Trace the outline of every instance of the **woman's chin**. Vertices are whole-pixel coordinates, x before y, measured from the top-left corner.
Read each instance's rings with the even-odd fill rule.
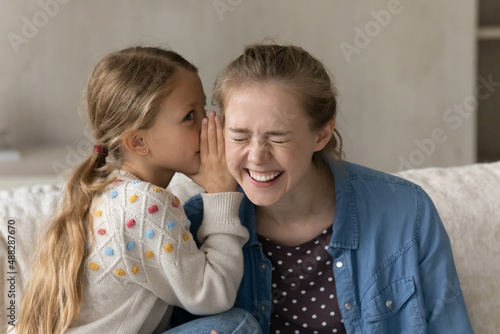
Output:
[[[239,184],[240,184],[245,194],[252,203],[258,206],[269,206],[274,204],[279,201],[283,194],[283,179],[282,177],[284,173],[282,173],[277,177],[272,180],[268,181],[259,181],[251,177],[247,171],[240,180]]]
[[[247,191],[247,189],[243,188],[245,194],[248,198],[254,205],[259,206],[266,207],[276,203],[279,199],[279,197],[273,194],[266,194],[258,193],[254,191],[251,190]]]

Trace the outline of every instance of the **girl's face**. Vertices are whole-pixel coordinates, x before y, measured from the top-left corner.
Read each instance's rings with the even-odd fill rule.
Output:
[[[225,134],[226,158],[230,171],[251,201],[258,206],[267,206],[299,196],[305,191],[311,191],[307,186],[311,184],[313,169],[312,157],[314,152],[322,149],[326,144],[323,131],[311,131],[310,122],[296,96],[277,84],[263,84],[242,87],[235,90],[229,95],[225,110]]]
[[[187,174],[197,173],[200,163],[200,141],[201,121],[207,115],[204,108],[206,99],[200,78],[196,73],[181,68],[175,75],[174,87],[171,92],[165,99],[152,127],[143,131],[143,137],[146,142],[149,151],[148,156],[149,161],[158,172],[167,173],[181,172]]]

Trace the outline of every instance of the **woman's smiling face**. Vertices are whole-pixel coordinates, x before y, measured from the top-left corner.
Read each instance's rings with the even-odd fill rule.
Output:
[[[243,189],[248,198],[255,204],[259,206],[268,206],[284,200],[289,196],[294,197],[306,189],[313,170],[312,156],[314,152],[322,149],[325,144],[321,138],[320,131],[312,131],[310,121],[303,110],[298,98],[281,85],[268,83],[257,85],[248,85],[235,89],[229,94],[224,112],[225,120],[225,139],[227,164],[232,174]]]

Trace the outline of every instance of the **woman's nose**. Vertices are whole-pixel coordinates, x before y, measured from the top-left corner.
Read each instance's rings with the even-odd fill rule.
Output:
[[[268,148],[266,144],[262,142],[256,142],[249,148],[248,159],[251,163],[252,163],[256,165],[262,165],[268,163],[271,157],[271,155]]]

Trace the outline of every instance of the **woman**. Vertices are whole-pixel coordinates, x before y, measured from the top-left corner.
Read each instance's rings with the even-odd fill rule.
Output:
[[[407,181],[341,160],[341,141],[335,129],[336,103],[335,90],[323,65],[303,49],[293,46],[253,45],[246,48],[243,54],[227,66],[215,83],[214,100],[219,104],[224,120],[226,157],[229,168],[245,195],[240,208],[240,220],[250,231],[250,238],[244,247],[244,275],[235,304],[252,313],[267,333],[472,333],[452,256],[449,240],[433,203],[421,188]],[[184,205],[194,236],[202,220],[203,206],[201,196],[195,196]]]

